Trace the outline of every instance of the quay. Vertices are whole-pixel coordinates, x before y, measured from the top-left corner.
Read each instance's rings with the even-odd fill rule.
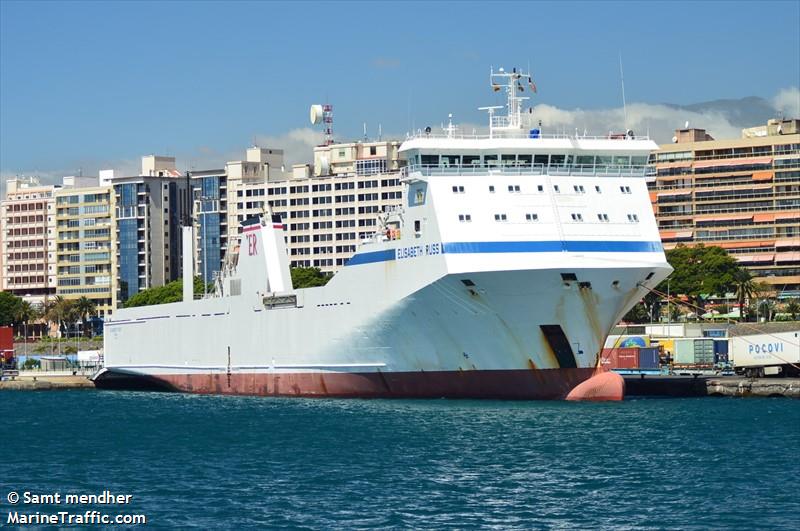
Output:
[[[85,389],[94,389],[96,385],[87,377],[90,375],[75,371],[4,371],[2,380],[0,380],[0,391],[9,390],[31,391],[46,390]]]
[[[647,375],[625,375],[625,397],[645,396],[656,397],[693,397],[716,396],[743,397],[777,397],[800,398],[800,378],[750,378],[735,376],[709,376]]]

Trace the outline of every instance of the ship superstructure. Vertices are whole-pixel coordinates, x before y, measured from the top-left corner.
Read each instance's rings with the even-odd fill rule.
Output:
[[[498,107],[490,107],[488,135],[463,134],[450,122],[440,134],[427,129],[409,136],[400,148],[408,162],[403,171],[404,205],[380,215],[378,232],[360,244],[355,255],[325,286],[293,290],[287,261],[282,220],[268,216],[250,220],[219,279],[216,292],[207,298],[165,305],[121,310],[106,325],[106,367],[94,378],[100,387],[156,387],[190,392],[309,396],[562,398],[596,372],[604,338],[629,308],[672,271],[664,257],[645,182],[647,157],[657,144],[629,133],[596,137],[546,133],[522,107],[522,82],[534,87],[527,73],[501,70],[490,74],[491,87],[507,93],[506,115],[497,115]]]

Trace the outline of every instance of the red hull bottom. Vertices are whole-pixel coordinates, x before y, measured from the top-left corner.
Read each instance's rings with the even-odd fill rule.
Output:
[[[144,376],[116,373],[111,369],[95,381],[98,388],[135,389],[156,389],[203,394],[221,394],[271,396],[379,398],[486,398],[509,399],[563,399],[577,386],[597,373],[593,368],[563,368],[528,370],[498,370],[347,373],[259,373],[167,374]]]

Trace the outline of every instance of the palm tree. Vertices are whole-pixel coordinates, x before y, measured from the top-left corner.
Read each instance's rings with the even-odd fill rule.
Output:
[[[755,285],[752,276],[748,270],[744,268],[740,268],[734,272],[733,277],[740,310],[740,321],[744,321],[746,312],[745,303],[746,299],[752,297],[755,291]]]
[[[83,334],[85,338],[89,336],[88,318],[96,313],[96,305],[90,300],[84,296],[75,301],[74,308],[82,323]]]
[[[27,301],[23,300],[16,309],[14,313],[14,320],[18,327],[23,324],[27,325],[27,323],[36,318],[37,314],[36,309]],[[26,336],[28,331],[25,331]]]
[[[78,318],[74,311],[74,301],[67,300],[60,296],[56,296],[52,302],[49,302],[45,310],[45,319],[49,322],[57,324],[59,332],[60,332],[64,324],[76,321]]]

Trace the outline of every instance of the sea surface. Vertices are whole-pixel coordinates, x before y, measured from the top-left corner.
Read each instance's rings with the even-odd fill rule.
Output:
[[[450,400],[350,400],[232,397],[103,391],[6,392],[0,394],[0,527],[6,526],[9,510],[20,513],[97,510],[106,514],[146,514],[148,528],[278,528],[343,529],[366,528],[627,529],[674,528],[796,529],[800,520],[800,401],[785,399],[631,399],[618,403],[518,402]],[[105,490],[133,496],[129,505],[93,506],[9,505],[8,492],[98,494]]]

